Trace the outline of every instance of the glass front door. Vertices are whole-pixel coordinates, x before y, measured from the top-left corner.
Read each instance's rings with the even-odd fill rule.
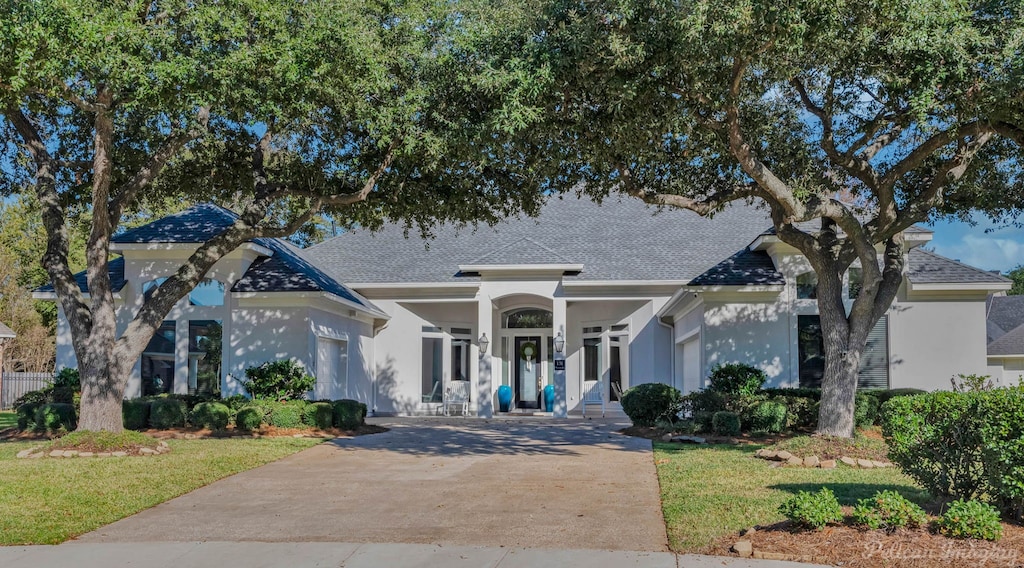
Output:
[[[539,408],[539,401],[538,397],[543,379],[543,362],[541,348],[541,336],[517,336],[514,340],[515,355],[517,363],[515,367],[515,385],[516,407],[534,409]]]

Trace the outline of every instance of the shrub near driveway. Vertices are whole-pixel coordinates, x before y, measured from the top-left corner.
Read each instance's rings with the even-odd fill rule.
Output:
[[[39,544],[55,544],[110,523],[230,475],[271,462],[320,442],[320,440],[288,437],[268,439],[171,440],[172,452],[161,456],[93,459],[15,459],[16,452],[34,447],[39,443],[0,443],[0,545]]]

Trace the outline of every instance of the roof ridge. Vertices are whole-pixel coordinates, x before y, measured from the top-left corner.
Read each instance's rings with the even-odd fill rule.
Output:
[[[997,349],[1004,343],[1009,347],[1012,347],[1017,339],[1024,339],[1024,324],[1021,324],[1000,336],[987,345],[987,352],[995,356],[1002,355],[1020,355],[1024,353],[1010,352],[1012,353],[998,353],[992,354],[993,347]],[[1019,334],[1020,338],[1017,337]]]
[[[506,244],[493,248],[467,263],[471,265],[477,263],[483,259],[494,254],[511,249],[516,245],[524,241],[528,242],[550,254],[560,261],[566,263],[572,263],[569,259],[553,249],[543,244],[528,236],[522,236]]]
[[[952,262],[978,273],[990,276],[995,276],[1005,281],[1010,282],[1011,280],[1000,273],[988,271],[965,263],[958,260],[949,258],[932,251],[919,247],[915,247],[909,250],[918,252],[924,253],[933,257]]]

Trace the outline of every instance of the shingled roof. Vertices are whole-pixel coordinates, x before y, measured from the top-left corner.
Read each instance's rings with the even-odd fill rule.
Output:
[[[987,317],[988,355],[993,356],[1024,355],[1024,296],[1016,295],[1012,296],[990,296],[987,303]]]
[[[686,282],[710,269],[754,240],[770,223],[763,209],[740,205],[730,206],[710,219],[677,208],[659,211],[635,199],[608,198],[601,206],[590,199],[570,196],[552,198],[536,217],[515,217],[489,227],[468,228],[438,227],[432,240],[406,236],[402,226],[391,225],[376,233],[365,230],[353,230],[304,251],[308,257],[337,278],[348,283],[440,283],[473,280],[478,277],[459,274],[458,266],[470,264],[583,264],[582,273],[566,275],[564,281],[657,281]]]
[[[1024,356],[1024,325],[1021,325],[1004,334],[997,339],[988,344],[988,356]]]
[[[2,322],[0,322],[0,339],[11,339],[16,337],[15,332],[9,327]]]
[[[374,313],[384,313],[369,301],[326,273],[303,256],[303,251],[279,239],[256,238],[253,242],[274,252],[273,256],[258,258],[240,279],[231,285],[231,292],[293,292],[298,291],[315,292],[319,291],[333,294]],[[237,220],[237,215],[229,210],[210,203],[203,203],[116,235],[111,241],[118,244],[143,243],[197,244],[217,236]],[[119,291],[125,285],[123,256],[110,262],[110,273],[114,290]],[[75,276],[83,292],[87,292],[87,279],[84,271]],[[38,289],[39,292],[53,292],[52,284]]]
[[[910,250],[907,270],[910,281],[914,283],[991,283],[995,284],[1011,282],[1008,279],[998,274],[979,269],[919,248]]]
[[[785,278],[776,268],[770,256],[765,251],[753,251],[745,248],[695,278],[688,284],[692,286],[716,286],[777,285],[785,285]]]
[[[114,293],[120,292],[126,284],[125,273],[125,262],[123,257],[117,257],[108,261],[108,274],[111,281],[111,288]],[[86,270],[74,275],[77,284],[81,292],[88,293],[88,279]],[[48,284],[36,289],[35,292],[46,293],[52,293],[56,291],[52,284]]]

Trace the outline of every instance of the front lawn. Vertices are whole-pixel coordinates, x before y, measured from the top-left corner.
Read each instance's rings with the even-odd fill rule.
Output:
[[[172,452],[160,456],[115,458],[15,459],[16,452],[41,445],[40,441],[0,443],[0,545],[59,543],[143,510],[227,476],[271,462],[321,442],[321,439],[289,438],[169,440]]]
[[[655,456],[661,488],[662,504],[671,548],[678,552],[709,552],[715,540],[748,527],[772,524],[785,519],[778,513],[779,504],[799,490],[816,491],[825,485],[832,489],[843,505],[853,505],[859,499],[869,497],[879,490],[892,489],[919,503],[926,503],[930,496],[895,468],[879,469],[857,469],[842,467],[833,470],[773,467],[766,461],[753,458],[752,454],[759,447],[751,445],[688,446],[670,443],[654,442]]]
[[[17,424],[17,417],[16,413],[12,412],[0,412],[0,430],[2,430],[15,427]]]

